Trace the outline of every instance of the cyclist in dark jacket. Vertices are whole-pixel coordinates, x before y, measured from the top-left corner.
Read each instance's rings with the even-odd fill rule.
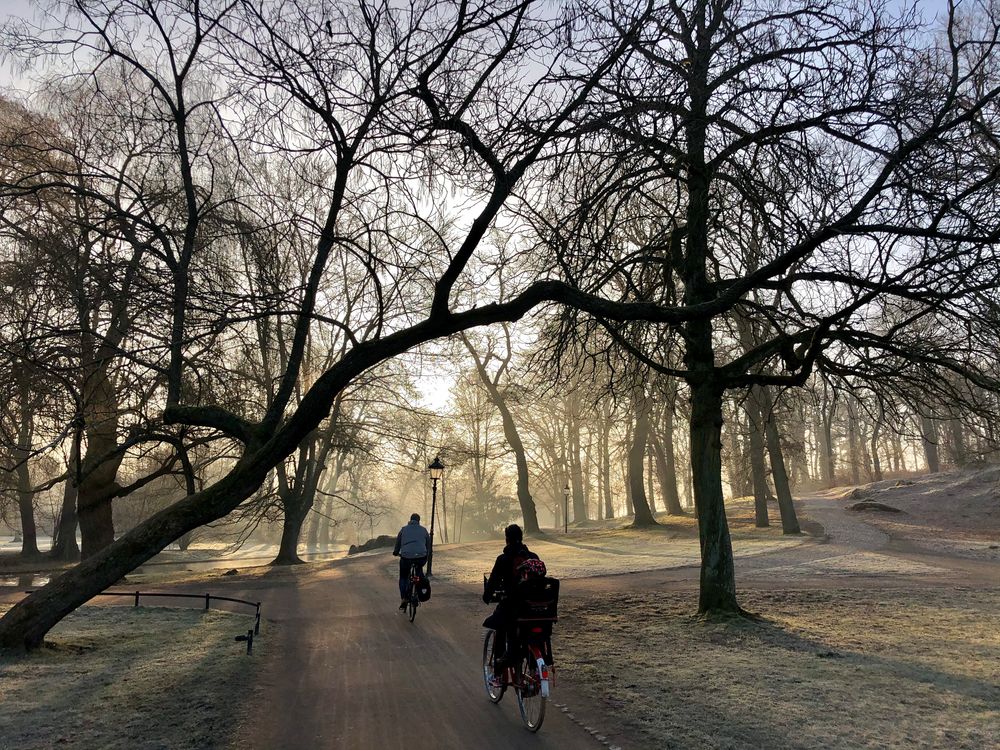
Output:
[[[523,542],[523,531],[516,523],[505,528],[505,546],[502,553],[497,557],[490,575],[485,584],[483,598],[484,603],[490,604],[495,592],[504,591],[508,596],[512,594],[519,577],[516,568],[528,559],[539,559]],[[514,599],[508,598],[499,602],[493,614],[484,621],[484,626],[496,630],[495,648],[494,655],[499,660],[505,656],[508,644],[511,651],[516,653],[516,646],[514,642],[516,613]]]
[[[396,540],[393,555],[400,557],[399,576],[399,588],[401,600],[399,610],[405,610],[408,602],[410,568],[412,563],[417,563],[417,575],[423,576],[423,566],[426,562],[431,543],[428,531],[420,523],[420,517],[418,513],[413,513],[408,524],[401,528]]]

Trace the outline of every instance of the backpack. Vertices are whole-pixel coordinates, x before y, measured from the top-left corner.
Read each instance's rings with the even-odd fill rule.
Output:
[[[545,563],[536,557],[526,559],[519,563],[515,560],[515,572],[517,573],[519,581],[525,581],[531,579],[545,578],[547,571]]]
[[[513,558],[511,569],[514,573],[515,581],[520,581],[522,576],[522,566],[526,563],[533,560],[539,560],[538,556],[522,545],[521,550]]]

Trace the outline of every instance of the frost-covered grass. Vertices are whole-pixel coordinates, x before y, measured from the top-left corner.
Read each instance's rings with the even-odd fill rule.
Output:
[[[86,606],[69,616],[52,631],[45,647],[27,655],[0,652],[0,750],[139,748],[177,749],[227,747],[240,716],[248,707],[247,687],[260,655],[247,657],[244,644],[233,641],[253,623],[251,617],[215,611],[117,606]],[[255,641],[255,652],[264,648],[265,640]]]
[[[599,594],[586,601],[568,601],[562,609],[557,653],[558,671],[606,710],[603,720],[622,724],[619,730],[636,738],[633,747],[680,748],[790,748],[834,750],[864,748],[940,748],[977,750],[1000,747],[1000,636],[995,613],[1000,610],[1000,591],[941,588],[872,591],[853,589],[748,593],[741,596],[745,607],[767,615],[762,621],[705,622],[690,615],[690,596],[671,593]]]
[[[917,547],[936,553],[990,561],[1000,561],[1000,466],[988,466],[925,475],[906,480],[888,480],[850,488],[840,488],[819,494],[841,507],[862,500],[874,501],[899,509],[902,513],[864,512],[858,514],[865,521],[897,539],[904,539]]]
[[[696,520],[690,517],[669,517],[659,516],[662,526],[650,529],[633,529],[621,526],[622,522],[601,524],[606,528],[570,529],[569,535],[550,531],[543,537],[526,539],[527,546],[544,560],[551,574],[561,578],[579,578],[693,566],[700,564],[700,556]],[[478,583],[503,547],[501,540],[471,544],[437,546],[434,567],[434,576],[465,583]],[[808,541],[809,536],[781,536],[780,525],[758,530],[746,521],[748,503],[737,503],[729,510],[735,556],[739,558],[784,551]]]

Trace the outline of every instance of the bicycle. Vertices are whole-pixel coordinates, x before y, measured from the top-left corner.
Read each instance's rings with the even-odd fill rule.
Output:
[[[418,590],[421,579],[419,572],[419,568],[416,562],[412,562],[410,566],[408,594],[407,612],[410,623],[414,623],[417,609],[420,603],[418,594]]]
[[[522,721],[529,731],[537,732],[542,725],[555,676],[551,648],[551,626],[556,621],[555,610],[559,582],[554,579],[546,579],[545,592],[550,596],[545,600],[519,603],[527,616],[516,618],[518,652],[514,656],[514,662],[505,666],[501,673],[497,674],[495,652],[497,631],[488,628],[484,638],[483,655],[483,667],[484,683],[489,700],[496,705],[501,701],[508,687],[513,688]],[[496,592],[492,601],[501,602],[505,596],[503,592]]]

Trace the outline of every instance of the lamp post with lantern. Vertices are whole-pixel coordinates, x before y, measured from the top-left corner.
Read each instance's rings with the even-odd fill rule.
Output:
[[[429,464],[428,468],[432,482],[432,505],[431,514],[430,537],[431,544],[428,551],[427,572],[427,577],[431,576],[432,572],[434,532],[436,509],[436,494],[438,481],[443,479],[443,473],[446,466],[440,461],[440,456],[436,456],[433,462]]]

